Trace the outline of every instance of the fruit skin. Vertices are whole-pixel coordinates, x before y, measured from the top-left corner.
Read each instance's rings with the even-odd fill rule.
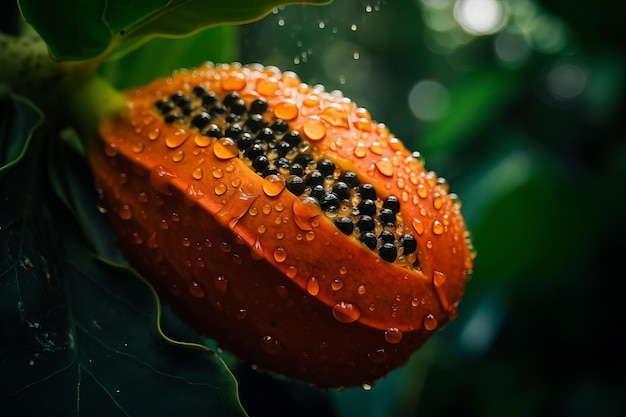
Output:
[[[295,74],[261,66],[242,67],[237,65],[203,66],[128,92],[128,109],[100,123],[102,142],[88,151],[101,196],[123,252],[133,266],[152,283],[161,298],[198,331],[216,339],[222,347],[261,367],[310,382],[321,387],[359,385],[373,382],[399,366],[437,330],[456,315],[464,287],[471,274],[473,254],[458,203],[448,192],[446,183],[439,182],[387,129],[371,120],[368,113],[340,95],[302,84]],[[221,97],[235,90],[247,104],[259,97],[266,98],[271,112],[295,104],[298,114],[287,121],[291,130],[299,130],[317,154],[373,183],[379,196],[399,196],[404,228],[418,239],[418,268],[383,261],[377,253],[343,234],[317,207],[306,204],[279,184],[270,184],[233,153],[227,143],[207,139],[191,129],[165,124],[152,104],[180,90],[189,91],[201,83]]]

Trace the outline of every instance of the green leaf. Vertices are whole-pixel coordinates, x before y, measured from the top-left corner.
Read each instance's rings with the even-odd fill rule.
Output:
[[[0,103],[0,114],[15,116],[1,118],[0,150],[10,141],[15,143],[11,153],[3,153],[3,161],[19,155],[3,167],[0,176],[0,362],[3,368],[0,383],[0,405],[3,415],[169,416],[179,413],[189,415],[245,416],[238,398],[236,381],[221,359],[207,348],[196,344],[175,342],[165,337],[159,328],[160,307],[155,294],[147,284],[128,268],[106,262],[95,256],[72,215],[56,196],[47,180],[49,171],[64,192],[64,201],[72,207],[84,231],[90,231],[97,239],[108,230],[74,207],[95,199],[94,191],[81,185],[90,182],[73,150],[54,141],[40,130],[29,140],[42,118],[33,116],[37,111],[27,100],[8,95]],[[47,171],[45,155],[64,169]],[[64,172],[76,179],[73,183],[65,183]],[[22,132],[22,135],[8,135],[7,132]],[[89,204],[95,213],[95,204]]]
[[[111,82],[117,89],[124,90],[143,85],[155,79],[171,75],[174,69],[196,67],[207,61],[212,61],[218,63],[227,63],[235,61],[238,56],[239,37],[237,28],[233,26],[219,26],[202,31],[194,35],[181,39],[154,38],[128,54],[119,59],[106,61],[100,67],[100,74]],[[167,57],[163,57],[163,51],[168,51]]]
[[[237,24],[253,21],[263,17],[273,9],[288,2],[279,0],[233,0],[229,2],[204,0],[142,0],[138,1],[116,0],[93,0],[77,2],[68,0],[45,2],[34,0],[19,0],[21,10],[25,18],[47,42],[54,57],[60,60],[83,60],[111,53],[123,55],[154,36],[173,37],[186,36],[209,27],[224,24]],[[305,3],[324,4],[329,0],[310,0]]]

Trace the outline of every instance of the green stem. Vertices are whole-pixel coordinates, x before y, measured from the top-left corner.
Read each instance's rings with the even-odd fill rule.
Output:
[[[121,108],[123,104],[122,95],[103,79],[97,76],[97,71],[101,60],[71,61],[57,61],[51,58],[44,40],[36,37],[16,37],[0,34],[0,84],[6,84],[10,90],[28,98],[44,112],[48,124],[58,129],[69,127],[75,128],[85,140],[96,136],[98,119]]]

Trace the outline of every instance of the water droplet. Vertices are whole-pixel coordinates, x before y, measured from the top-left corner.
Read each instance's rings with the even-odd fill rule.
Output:
[[[203,148],[208,146],[211,144],[212,140],[211,138],[203,135],[194,135],[194,142],[198,147]]]
[[[161,165],[157,165],[153,167],[150,173],[150,182],[153,188],[159,192],[166,195],[171,195],[171,192],[169,188],[170,183],[173,179],[177,177],[172,171],[168,169]]]
[[[417,234],[420,235],[424,232],[424,227],[423,223],[419,220],[415,218],[413,218],[412,223],[412,225]]]
[[[197,298],[201,298],[205,296],[205,292],[201,285],[198,282],[194,281],[190,281],[188,285],[188,290],[191,296]]]
[[[239,320],[242,320],[246,318],[248,314],[248,312],[246,309],[242,308],[241,308],[234,313],[235,318]]]
[[[370,144],[369,149],[371,152],[377,155],[382,155],[383,153],[383,148],[379,141],[375,141]]]
[[[433,274],[433,282],[436,287],[440,287],[445,283],[446,279],[446,274],[443,273],[438,271],[434,271]]]
[[[338,127],[349,128],[348,117],[347,113],[342,106],[338,103],[331,103],[323,109],[319,114],[319,117],[333,126]]]
[[[297,274],[297,268],[294,266],[289,266],[286,271],[286,274],[288,278],[293,279]]]
[[[124,205],[121,205],[118,212],[118,216],[123,220],[130,220],[133,216],[131,207],[127,204],[122,204]]]
[[[262,208],[262,212],[266,215],[269,215],[271,213],[272,209],[271,205],[266,203],[267,204],[264,204]]]
[[[223,177],[223,172],[221,168],[214,167],[212,174],[214,178],[219,179]]]
[[[156,232],[154,232],[147,238],[146,242],[146,246],[152,249],[154,249],[158,248],[158,245]]]
[[[437,327],[437,321],[433,314],[427,314],[424,318],[424,328],[429,331],[434,331]]]
[[[261,94],[265,96],[269,96],[274,94],[273,93],[280,87],[276,79],[272,77],[266,78],[258,80],[256,85],[257,91]]]
[[[160,132],[159,128],[154,128],[148,132],[148,136],[149,140],[153,141],[159,138],[160,134]]]
[[[402,331],[397,328],[393,327],[385,331],[384,336],[385,339],[388,343],[395,344],[399,343],[402,339],[403,335]]]
[[[390,160],[386,158],[383,158],[375,162],[376,168],[378,168],[379,172],[388,177],[390,177],[394,175],[394,169],[393,165]]]
[[[243,89],[246,85],[246,80],[244,74],[240,72],[233,72],[226,78],[222,82],[222,86],[225,91],[237,91]]]
[[[298,108],[296,104],[293,100],[289,99],[285,99],[274,106],[274,116],[279,119],[282,119],[287,121],[295,119],[298,116],[299,112]]]
[[[373,352],[368,353],[368,358],[372,363],[377,364],[384,363],[388,358],[388,356],[385,350],[386,349],[381,348]]]
[[[118,152],[117,150],[117,146],[115,143],[111,143],[105,146],[105,154],[110,157],[112,157],[116,156]]]
[[[133,145],[132,149],[134,153],[141,153],[144,149],[144,144],[141,142],[139,142],[134,145]]]
[[[334,278],[331,282],[331,286],[332,290],[337,291],[341,290],[343,288],[344,284],[344,283],[341,279],[337,278]]]
[[[312,230],[313,226],[312,225],[313,220],[318,216],[319,216],[320,208],[316,203],[308,199],[303,200],[295,200],[292,207],[294,215],[294,220],[296,224],[300,229],[305,231]]]
[[[356,146],[354,152],[355,156],[359,157],[360,158],[365,157],[367,154],[367,145],[361,142],[358,142]]]
[[[306,288],[308,293],[313,296],[317,296],[319,294],[320,286],[318,280],[314,277],[312,276],[308,279]]]
[[[411,301],[411,305],[414,307],[416,307],[420,305],[420,300],[416,297],[414,297]]]
[[[348,271],[348,268],[345,266],[340,266],[339,271],[339,272],[341,275],[345,275]]]
[[[342,323],[351,323],[356,321],[361,317],[361,312],[359,308],[353,304],[345,301],[341,301],[333,306],[332,312],[335,319]]]
[[[433,223],[432,229],[434,234],[437,235],[441,235],[444,231],[444,227],[443,225],[440,221],[436,220]]]
[[[326,132],[326,128],[323,123],[320,117],[314,115],[310,117],[304,122],[303,127],[303,131],[307,137],[309,139],[313,141],[321,140],[325,136]]]
[[[260,241],[260,237],[258,236],[257,236],[253,245],[252,244],[250,255],[253,260],[258,261],[263,259],[264,255],[263,249]]]
[[[438,210],[441,209],[441,208],[443,204],[443,198],[437,193],[435,193],[433,197],[433,207]]]
[[[267,335],[262,337],[260,342],[262,350],[271,355],[275,355],[278,354],[282,351],[282,347],[278,340],[271,336]]]
[[[202,179],[203,175],[203,171],[201,167],[198,167],[197,169],[196,167],[192,173],[192,177],[197,180],[198,180]]]
[[[365,383],[364,382],[361,386],[363,390],[368,391],[370,391],[372,389],[372,385]]]
[[[217,140],[213,148],[214,155],[218,158],[224,160],[231,159],[238,156],[239,152],[238,148],[236,144],[233,139],[226,137]]]
[[[230,253],[232,249],[232,245],[225,241],[222,241],[219,246],[219,250],[224,253]]]
[[[424,184],[419,184],[417,187],[417,193],[420,198],[425,199],[428,195],[428,191]]]
[[[160,223],[160,225],[161,229],[166,230],[169,228],[169,225],[167,221],[168,220],[162,219]]]
[[[276,295],[277,295],[282,298],[286,298],[289,297],[289,290],[283,285],[278,285],[274,287],[274,291],[276,291]]]
[[[305,234],[306,240],[311,241],[315,239],[315,233],[312,231],[307,231]]]
[[[285,180],[281,177],[277,175],[269,175],[263,179],[262,187],[265,194],[271,197],[276,196],[282,192],[286,185]]]
[[[217,290],[222,293],[227,293],[228,281],[226,277],[222,275],[220,275],[216,277],[214,281],[214,285]]]
[[[223,183],[219,182],[215,185],[214,189],[214,193],[219,196],[223,195],[227,190],[227,186]]]
[[[279,246],[277,247],[276,247],[273,253],[274,259],[278,262],[284,262],[286,258],[287,254],[286,255],[286,250],[283,246]]]
[[[165,138],[165,143],[168,148],[174,149],[180,146],[189,138],[189,134],[185,131],[181,130],[176,132],[172,135],[167,135]]]
[[[235,227],[237,223],[251,208],[251,206],[257,198],[259,194],[248,194],[240,187],[232,194],[224,206],[217,212],[217,216],[223,224],[227,225],[231,230]]]

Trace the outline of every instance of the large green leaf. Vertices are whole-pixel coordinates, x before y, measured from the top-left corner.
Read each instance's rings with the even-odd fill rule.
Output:
[[[87,415],[91,416],[200,415],[245,416],[238,399],[236,382],[228,369],[215,353],[200,345],[176,342],[165,337],[159,327],[160,306],[151,288],[128,268],[103,261],[89,249],[96,239],[105,242],[107,230],[85,213],[96,212],[94,203],[91,210],[77,210],[77,206],[94,199],[94,191],[80,186],[90,180],[67,146],[58,150],[38,131],[31,141],[31,135],[42,120],[41,114],[26,100],[7,94],[0,98],[0,147],[4,164],[0,172],[0,359],[2,374],[0,381],[0,407],[3,415]],[[55,162],[64,169],[50,171],[71,211],[58,199],[47,182],[45,153],[55,155]],[[95,238],[87,242],[77,223]],[[76,180],[72,183],[65,182],[64,172]]]
[[[231,24],[249,22],[263,17],[273,9],[288,2],[283,0],[239,0],[223,1],[199,0],[141,0],[137,1],[117,0],[91,0],[78,2],[67,0],[44,2],[33,0],[19,0],[21,10],[25,18],[46,41],[54,57],[61,60],[81,60],[98,57],[106,53],[124,54],[154,36],[175,37],[186,36],[202,29],[221,24]],[[327,3],[328,0],[309,0],[304,3],[319,4]]]

